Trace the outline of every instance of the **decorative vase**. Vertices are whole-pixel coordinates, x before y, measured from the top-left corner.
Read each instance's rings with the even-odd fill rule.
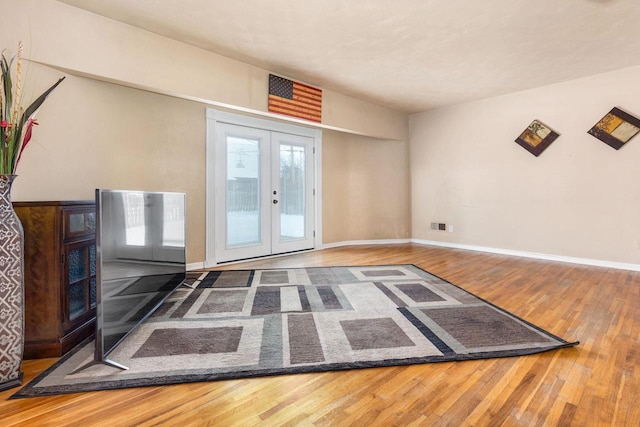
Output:
[[[21,385],[22,381],[21,365],[24,348],[24,256],[23,243],[24,239],[22,226],[13,208],[10,195],[12,184],[17,175],[9,174],[0,174],[0,391],[13,387]]]

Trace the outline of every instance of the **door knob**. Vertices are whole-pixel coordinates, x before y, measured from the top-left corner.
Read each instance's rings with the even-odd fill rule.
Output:
[[[273,200],[273,204],[278,204],[278,200]]]

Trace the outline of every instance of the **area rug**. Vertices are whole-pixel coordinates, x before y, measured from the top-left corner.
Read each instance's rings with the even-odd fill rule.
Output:
[[[287,374],[527,355],[575,345],[539,328],[448,282],[413,265],[387,265],[264,270],[217,271],[204,273],[198,278],[195,289],[180,288],[146,322],[141,325],[110,354],[110,359],[130,367],[125,371],[104,365],[96,365],[78,372],[74,371],[92,360],[94,343],[89,342],[76,349],[19,391],[11,398],[39,396],[110,389]]]

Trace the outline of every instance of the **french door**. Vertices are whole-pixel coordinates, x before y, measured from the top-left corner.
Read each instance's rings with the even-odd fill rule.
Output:
[[[314,248],[314,138],[310,137],[227,123],[216,123],[215,130],[215,262],[223,262]]]

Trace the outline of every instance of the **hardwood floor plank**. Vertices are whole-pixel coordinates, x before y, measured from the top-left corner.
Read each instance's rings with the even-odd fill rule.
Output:
[[[222,266],[218,269],[265,268],[286,268],[337,265],[415,264],[567,340],[580,340],[579,346],[531,356],[281,376],[107,391],[15,400],[7,400],[17,389],[0,392],[0,426],[154,426],[158,425],[185,426],[216,425],[232,426],[287,425],[342,426],[439,426],[592,426],[640,426],[640,308],[640,272],[635,272],[411,244],[344,247]],[[24,361],[25,381],[30,381],[50,366],[56,359]]]

